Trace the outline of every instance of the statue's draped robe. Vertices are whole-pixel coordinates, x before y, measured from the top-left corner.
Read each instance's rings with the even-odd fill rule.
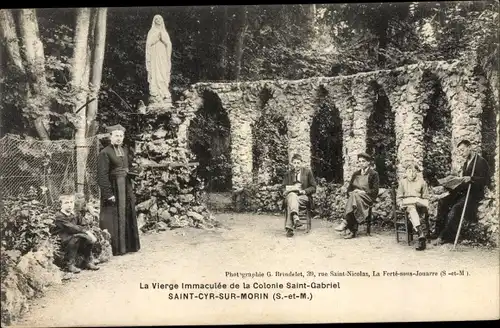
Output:
[[[161,27],[156,27],[153,21],[153,26],[148,33],[146,44],[146,66],[148,73],[149,90],[151,98],[157,101],[169,100],[171,98],[169,88],[171,72],[171,60],[172,46],[169,36],[164,27],[162,19]],[[162,40],[159,39],[161,34]]]
[[[113,255],[120,255],[130,252],[134,252],[140,250],[140,243],[137,222],[135,207],[135,197],[132,187],[132,182],[128,174],[129,159],[127,149],[122,148],[123,156],[117,156],[114,147],[110,145],[103,149],[99,155],[98,162],[98,183],[101,189],[100,212],[100,225],[101,229],[107,229],[111,236],[111,243],[113,251]],[[111,202],[107,199],[115,195],[115,202]]]

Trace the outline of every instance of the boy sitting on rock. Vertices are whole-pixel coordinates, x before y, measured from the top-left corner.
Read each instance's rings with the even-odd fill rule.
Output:
[[[75,273],[79,273],[80,269],[76,267],[76,263],[77,255],[81,254],[84,260],[83,268],[91,270],[99,270],[99,267],[94,264],[92,258],[92,248],[97,239],[91,232],[86,230],[79,222],[79,215],[75,213],[75,208],[80,209],[84,208],[83,203],[85,203],[80,198],[78,204],[75,204],[75,195],[66,193],[60,196],[61,205],[61,209],[56,215],[54,222],[56,228],[54,232],[59,235],[67,260],[67,268],[69,272]]]

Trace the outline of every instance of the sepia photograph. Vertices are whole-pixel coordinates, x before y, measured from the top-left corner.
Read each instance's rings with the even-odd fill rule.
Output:
[[[111,327],[134,326],[481,321],[500,320],[500,171],[499,43],[500,9],[499,1],[440,1],[432,2],[330,3],[129,7],[19,8],[0,9],[0,149],[1,327]]]

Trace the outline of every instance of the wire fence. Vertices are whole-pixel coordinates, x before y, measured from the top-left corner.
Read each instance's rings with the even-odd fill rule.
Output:
[[[97,163],[99,151],[99,137],[86,138],[85,146],[76,146],[75,140],[64,140],[44,141],[33,139],[23,139],[16,135],[6,135],[0,141],[0,191],[1,199],[21,199],[27,197],[37,200],[48,206],[56,204],[62,192],[74,193],[78,191],[77,175],[78,171],[83,172],[82,191],[87,199],[92,198],[98,199],[100,191],[97,182]],[[82,164],[77,165],[77,151],[86,153]]]

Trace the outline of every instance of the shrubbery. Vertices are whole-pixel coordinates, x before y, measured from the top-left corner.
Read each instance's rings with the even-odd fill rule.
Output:
[[[1,315],[2,326],[9,323],[23,313],[28,308],[27,301],[41,294],[46,287],[55,284],[60,283],[63,276],[60,269],[64,264],[64,253],[60,246],[59,236],[53,234],[53,221],[56,213],[59,209],[56,203],[50,207],[36,200],[36,193],[29,192],[14,199],[8,199],[4,200],[0,217],[1,249],[0,257],[1,269],[2,310]],[[92,231],[97,238],[97,242],[93,249],[93,256],[101,262],[106,262],[112,256],[109,233],[100,229],[98,223],[98,201],[90,201],[82,212],[82,224]]]
[[[50,230],[55,212],[53,209],[45,207],[43,204],[35,200],[20,199],[18,200],[8,200],[4,202],[5,215],[2,215],[3,218],[1,222],[2,247],[8,250],[19,250],[22,256],[32,250],[36,250],[38,245],[44,240],[54,239],[51,235]]]

